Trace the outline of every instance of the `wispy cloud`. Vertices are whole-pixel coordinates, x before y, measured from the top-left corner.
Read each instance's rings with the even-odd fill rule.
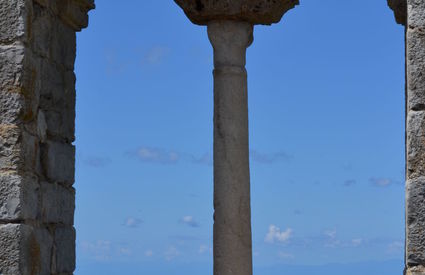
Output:
[[[186,216],[182,217],[179,221],[181,223],[195,228],[200,226],[200,224],[191,216]]]
[[[116,49],[106,49],[104,55],[106,63],[106,74],[111,75],[119,73],[123,73],[129,65],[129,61],[125,60],[120,56],[119,55],[119,51]]]
[[[296,258],[293,256],[295,255],[286,252],[279,251],[278,253],[278,257],[283,260],[287,260]]]
[[[165,251],[164,255],[166,260],[169,261],[170,261],[177,257],[181,255],[181,253],[176,247],[172,246],[171,246]]]
[[[329,229],[324,232],[324,234],[326,237],[325,243],[324,246],[330,248],[335,248],[341,246],[341,241],[337,239],[337,230],[335,229]]]
[[[100,240],[93,242],[89,242],[85,241],[80,243],[80,246],[83,252],[88,254],[96,260],[101,261],[106,261],[112,258],[112,248],[111,241],[107,240]]]
[[[211,166],[213,165],[213,155],[210,153],[205,153],[205,154],[200,157],[199,157],[192,155],[189,154],[190,158],[191,158],[193,163],[206,165]]]
[[[185,152],[179,152],[179,151],[156,147],[142,146],[135,150],[129,151],[125,154],[128,156],[134,157],[144,162],[148,162],[164,164],[176,164],[181,161],[183,162],[190,163],[212,166],[213,164],[213,153],[205,153],[201,155]],[[293,157],[283,152],[269,153],[264,153],[254,150],[250,150],[250,159],[255,162],[266,164],[272,164],[277,162],[288,161]]]
[[[146,250],[144,254],[146,258],[147,257],[152,257],[154,254],[155,253],[151,250]]]
[[[363,239],[361,238],[354,238],[356,239],[352,239],[351,242],[352,246],[357,247],[363,244]]]
[[[401,241],[394,241],[387,245],[387,250],[386,252],[391,254],[394,253],[401,253],[404,249],[404,243]]]
[[[369,179],[370,183],[375,186],[380,187],[387,187],[395,184],[399,184],[400,182],[392,180],[393,179],[387,178],[379,178],[373,177]]]
[[[211,252],[210,253],[212,252],[212,248],[207,246],[208,245],[200,245],[199,252],[198,250],[199,254],[203,254],[207,252]]]
[[[287,161],[291,160],[292,156],[287,154],[287,153],[279,151],[279,152],[270,153],[266,153],[260,152],[256,150],[251,150],[250,153],[250,158],[254,161],[259,163],[270,164],[278,162]]]
[[[101,168],[106,166],[110,164],[111,162],[111,160],[109,158],[105,157],[94,156],[91,156],[87,157],[83,157],[82,160],[85,165],[96,168]]]
[[[170,48],[162,46],[154,46],[147,51],[143,59],[143,63],[151,65],[160,65],[170,52]]]
[[[284,243],[288,241],[291,238],[293,231],[291,228],[287,228],[285,231],[281,231],[281,229],[273,224],[269,226],[269,230],[265,238],[265,242],[272,243],[277,242]]]
[[[345,180],[343,185],[346,187],[350,187],[355,185],[356,184],[356,180],[352,179],[348,179],[350,180]]]
[[[123,223],[122,225],[129,228],[137,228],[144,222],[141,219],[133,217],[128,217]]]
[[[180,158],[180,154],[174,151],[168,151],[160,148],[146,147],[141,147],[135,151],[129,152],[126,154],[133,157],[135,157],[141,161],[145,162],[149,162],[165,164],[173,164],[178,162]]]

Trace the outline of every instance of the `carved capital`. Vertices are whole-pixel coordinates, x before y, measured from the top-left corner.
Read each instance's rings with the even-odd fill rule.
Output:
[[[407,21],[407,0],[387,0],[389,7],[394,11],[396,22],[399,24],[406,25]]]
[[[207,25],[209,21],[222,20],[242,21],[250,23],[254,25],[257,24],[268,25],[279,22],[285,13],[299,4],[299,0],[174,0],[184,11],[187,16],[194,24],[203,25]]]

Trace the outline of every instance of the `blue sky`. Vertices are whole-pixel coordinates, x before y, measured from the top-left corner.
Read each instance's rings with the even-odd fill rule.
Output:
[[[302,275],[343,274],[382,275],[401,274],[403,266],[404,216],[404,29],[396,23],[385,1],[303,0],[301,5],[287,13],[279,24],[269,27],[255,26],[254,41],[247,54],[249,90],[253,244],[255,273],[259,275],[295,274]],[[173,1],[129,1],[118,5],[113,1],[98,1],[96,10],[90,12],[90,27],[78,34],[76,147],[77,153],[76,177],[77,201],[75,224],[77,231],[77,275],[98,274],[212,275],[212,113],[212,51],[205,28],[191,24]]]

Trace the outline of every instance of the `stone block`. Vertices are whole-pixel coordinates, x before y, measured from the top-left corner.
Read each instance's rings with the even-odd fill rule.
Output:
[[[39,201],[39,187],[37,178],[33,177],[23,177],[13,173],[0,173],[0,220],[5,222],[29,219],[34,221],[38,217],[40,212]]]
[[[406,145],[407,171],[407,179],[411,179],[420,177],[425,175],[425,111],[409,111],[407,117],[407,125],[406,130],[407,134]]]
[[[52,141],[48,141],[42,145],[42,158],[43,170],[45,175],[50,182],[62,183],[69,186],[74,183],[75,159],[75,147],[70,144]]]
[[[52,34],[52,38],[50,48],[50,56],[53,61],[64,66],[68,70],[73,71],[76,54],[76,35],[74,30],[70,27],[66,25],[58,19],[56,19],[53,26]]]
[[[425,275],[425,267],[423,266],[414,266],[409,268],[408,268],[405,274],[406,275]]]
[[[408,27],[411,28],[425,28],[425,1],[421,0],[405,0],[407,1],[408,13]]]
[[[58,223],[68,225],[73,225],[74,218],[75,202],[75,190],[72,188],[66,188],[58,184],[53,183],[41,182],[42,210],[42,221],[45,223]]]
[[[11,170],[22,172],[37,173],[41,173],[40,153],[39,144],[37,137],[31,135],[24,131],[19,126],[4,124],[0,126],[0,170],[6,171]]]
[[[47,132],[49,136],[59,137],[69,142],[74,141],[75,123],[75,102],[76,98],[75,87],[75,74],[71,71],[61,71],[56,65],[49,62],[43,62],[43,73],[40,106],[44,112],[47,125]]]
[[[26,275],[35,274],[46,275],[50,274],[51,252],[53,243],[53,239],[46,229],[34,229],[28,225],[20,224],[8,224],[4,225],[0,225],[0,274],[10,275],[8,274],[18,274]]]
[[[55,272],[60,273],[72,273],[75,268],[75,241],[76,235],[74,227],[57,227],[55,231],[55,243],[56,251],[55,268],[56,268]]]
[[[39,5],[35,4],[34,7],[34,16],[32,25],[33,31],[38,35],[33,35],[31,40],[32,50],[37,54],[43,57],[47,58],[49,57],[53,26],[52,21],[54,20],[51,14],[48,9]]]
[[[413,266],[425,263],[425,244],[423,240],[425,225],[425,176],[406,181],[406,214],[407,212],[406,221],[406,264],[409,266]]]
[[[32,5],[32,0],[0,0],[0,43],[10,43],[19,40],[25,42],[27,41],[30,34],[31,27],[30,26],[31,21]]]
[[[409,110],[425,110],[425,40],[425,30],[417,29],[407,29],[407,45],[406,43],[407,50],[407,70],[408,96],[407,101]]]

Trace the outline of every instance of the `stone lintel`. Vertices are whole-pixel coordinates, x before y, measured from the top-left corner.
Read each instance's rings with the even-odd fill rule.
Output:
[[[269,25],[279,22],[285,13],[299,4],[299,0],[235,0],[231,1],[225,0],[174,0],[184,11],[187,16],[194,24],[201,25],[207,25],[209,21],[218,20],[226,20],[243,21],[248,22],[254,25],[256,24]]]
[[[80,31],[88,26],[88,12],[95,8],[94,0],[32,0],[40,5],[49,9],[55,14],[59,16],[64,22],[76,31]]]
[[[407,19],[407,0],[387,0],[389,7],[394,11],[396,22],[399,24],[406,25]]]

